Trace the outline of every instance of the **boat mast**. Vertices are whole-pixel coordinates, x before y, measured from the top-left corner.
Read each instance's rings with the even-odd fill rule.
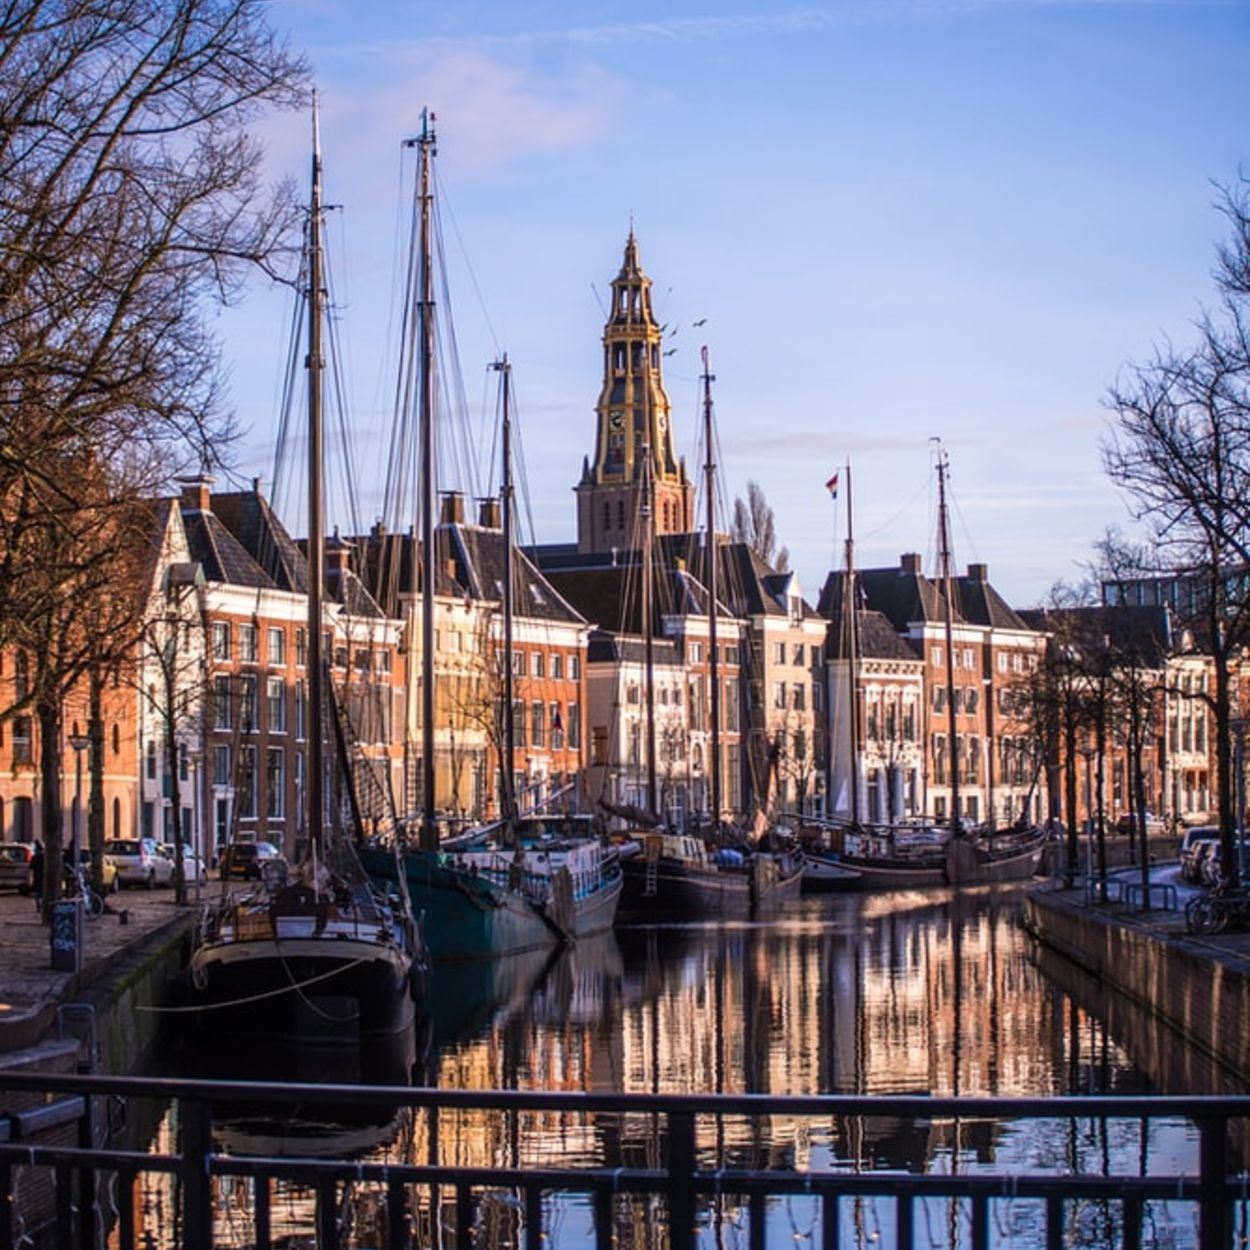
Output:
[[[855,579],[851,470],[849,456],[846,467],[847,533],[845,547],[846,571],[843,612],[847,663],[848,699],[850,822],[853,827],[859,823],[859,786],[860,722],[858,698],[858,641],[857,598]]]
[[[315,93],[313,105],[313,143],[309,221],[308,274],[308,352],[306,362],[308,373],[308,474],[307,607],[309,714],[308,769],[305,790],[310,849],[315,862],[321,848],[324,831],[324,772],[323,711],[324,701],[323,610],[324,584],[323,446],[322,269],[322,178],[318,109]]]
[[[434,362],[434,311],[432,269],[431,222],[432,212],[431,165],[435,144],[432,114],[423,109],[421,134],[415,141],[420,157],[420,234],[419,309],[420,339],[419,451],[421,515],[422,624],[422,676],[421,699],[422,733],[422,814],[419,844],[427,852],[439,849],[435,814],[435,692],[434,669],[435,635],[435,559]]]
[[[501,792],[505,838],[511,844],[516,824],[517,812],[513,781],[515,739],[513,653],[514,573],[513,542],[513,502],[510,395],[510,365],[506,354],[491,367],[501,373],[502,443],[501,501],[503,546],[504,550],[503,608],[504,649],[502,723],[501,728]]]
[[[939,447],[937,465],[939,492],[939,533],[941,573],[943,583],[948,719],[949,752],[951,775],[951,834],[958,835],[960,827],[959,758],[957,746],[957,717],[955,703],[955,672],[953,638],[953,595],[951,569],[951,548],[945,486],[949,466],[945,450]]]
[[[642,564],[642,625],[644,648],[644,721],[646,741],[647,793],[647,811],[652,816],[657,816],[655,719],[654,704],[654,667],[652,625],[652,561],[654,526],[653,478],[651,472],[649,441],[643,445],[643,484],[640,509],[643,533]]]
[[[703,409],[706,452],[706,516],[709,666],[711,734],[708,773],[710,785],[710,799],[713,830],[719,836],[721,815],[719,654],[718,649],[718,551],[715,526],[715,463],[713,455],[713,413],[711,387],[714,376],[710,373],[708,349],[705,345],[701,351],[703,367]]]

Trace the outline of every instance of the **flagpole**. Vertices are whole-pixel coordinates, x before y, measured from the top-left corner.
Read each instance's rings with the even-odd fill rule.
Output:
[[[855,580],[851,469],[848,455],[846,466],[847,534],[845,551],[846,561],[844,620],[848,677],[848,719],[850,822],[853,827],[859,824],[859,721],[857,672],[858,662],[857,599]]]

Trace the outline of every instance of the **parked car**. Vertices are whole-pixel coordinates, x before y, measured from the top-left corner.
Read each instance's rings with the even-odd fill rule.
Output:
[[[121,885],[168,886],[173,882],[173,862],[161,854],[155,841],[150,838],[118,839],[108,841],[104,848],[106,858],[112,861],[117,871],[117,879]]]
[[[231,878],[260,879],[264,862],[282,860],[281,851],[270,842],[237,842],[229,844],[223,850],[220,861],[220,875],[223,880]]]
[[[1183,880],[1196,884],[1201,883],[1200,862],[1204,847],[1213,842],[1218,845],[1219,837],[1219,826],[1209,825],[1189,827],[1183,832],[1180,849],[1180,872]]]
[[[25,843],[0,843],[0,889],[15,889],[24,894],[29,893],[32,887],[31,862],[33,855],[33,846]]]
[[[195,852],[193,847],[188,843],[184,842],[182,847],[183,859],[184,880],[189,884],[203,881],[207,879],[207,871],[203,861]],[[158,846],[159,852],[170,861],[171,865],[176,865],[176,846],[171,843],[163,843]]]
[[[1137,833],[1137,821],[1136,814],[1131,812],[1121,815],[1117,820],[1115,826],[1115,834],[1122,836],[1130,836]],[[1148,811],[1145,817],[1145,827],[1148,838],[1161,835],[1167,830],[1164,821]]]

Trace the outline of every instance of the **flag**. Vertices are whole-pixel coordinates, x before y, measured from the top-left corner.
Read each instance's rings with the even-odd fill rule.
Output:
[[[839,475],[836,470],[827,481],[825,485],[829,492],[832,499],[836,500],[838,492]]]

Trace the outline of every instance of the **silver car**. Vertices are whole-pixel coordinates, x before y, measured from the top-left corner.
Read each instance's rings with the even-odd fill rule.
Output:
[[[153,888],[158,885],[167,887],[172,883],[174,868],[172,861],[161,854],[155,841],[150,838],[116,839],[106,842],[104,849],[105,856],[117,868],[117,880],[120,885],[138,885]]]

